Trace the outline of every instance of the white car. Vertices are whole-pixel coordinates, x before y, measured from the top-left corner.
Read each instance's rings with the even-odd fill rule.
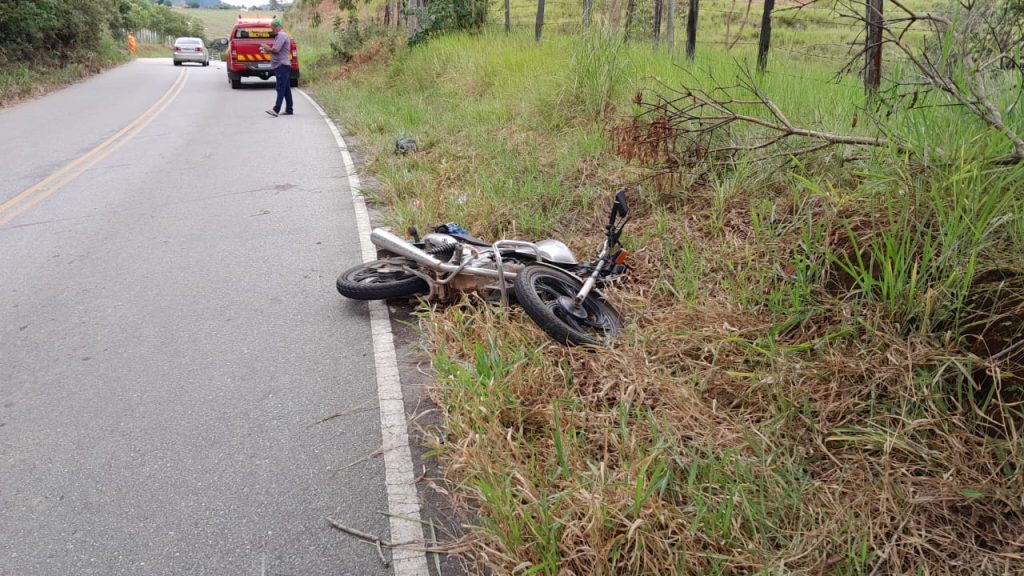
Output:
[[[202,39],[193,37],[180,37],[175,40],[173,48],[173,65],[178,66],[185,62],[201,63],[204,67],[209,65],[209,52]]]

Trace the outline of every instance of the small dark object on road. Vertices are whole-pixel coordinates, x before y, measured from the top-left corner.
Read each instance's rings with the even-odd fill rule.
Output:
[[[395,141],[395,154],[405,155],[409,152],[418,150],[417,144],[415,140],[410,138],[403,138]]]

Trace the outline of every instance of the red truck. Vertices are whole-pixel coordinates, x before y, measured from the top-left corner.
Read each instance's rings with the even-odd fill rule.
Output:
[[[266,80],[274,76],[271,66],[269,51],[261,54],[260,45],[272,41],[272,18],[245,18],[239,17],[232,29],[225,57],[228,79],[232,89],[241,88],[241,78],[254,76]],[[293,37],[291,45],[291,86],[297,88],[300,74],[296,45]]]

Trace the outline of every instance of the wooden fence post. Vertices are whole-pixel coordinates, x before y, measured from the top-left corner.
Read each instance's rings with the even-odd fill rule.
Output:
[[[510,33],[510,0],[504,0],[504,29],[506,34]]]
[[[866,92],[870,98],[880,85],[881,75],[882,45],[883,10],[883,0],[868,0],[866,4],[866,35],[864,83]]]
[[[771,36],[771,21],[775,0],[765,0],[763,10],[761,28],[759,36],[759,42],[757,62],[757,71],[764,72],[767,65],[767,58]]]
[[[545,0],[538,0],[538,4],[536,17],[535,30],[535,41],[539,42],[541,38],[542,34],[542,30],[544,21],[544,14]]]
[[[582,24],[584,28],[589,28],[591,20],[591,8],[592,0],[583,0],[583,9]],[[505,1],[508,2],[508,0]]]
[[[698,0],[689,0],[689,9],[687,21],[686,55],[689,60],[693,60],[695,56],[695,51],[698,15]]]

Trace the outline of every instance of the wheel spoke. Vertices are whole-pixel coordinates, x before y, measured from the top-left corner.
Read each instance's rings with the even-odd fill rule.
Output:
[[[579,318],[567,312],[558,302],[558,298],[563,296],[572,298],[576,296],[577,290],[572,286],[558,278],[546,277],[540,277],[534,284],[537,293],[548,306],[553,315],[573,330],[582,333],[591,334],[601,338],[605,337],[610,328],[607,319],[602,318],[601,311],[584,303],[587,314],[587,318]]]
[[[571,344],[606,344],[619,330],[618,316],[614,309],[597,294],[591,294],[579,304],[570,304],[576,297],[582,285],[579,279],[559,271],[526,267],[525,275],[517,279],[517,288],[524,291],[522,303],[530,315],[550,335],[560,342]]]

